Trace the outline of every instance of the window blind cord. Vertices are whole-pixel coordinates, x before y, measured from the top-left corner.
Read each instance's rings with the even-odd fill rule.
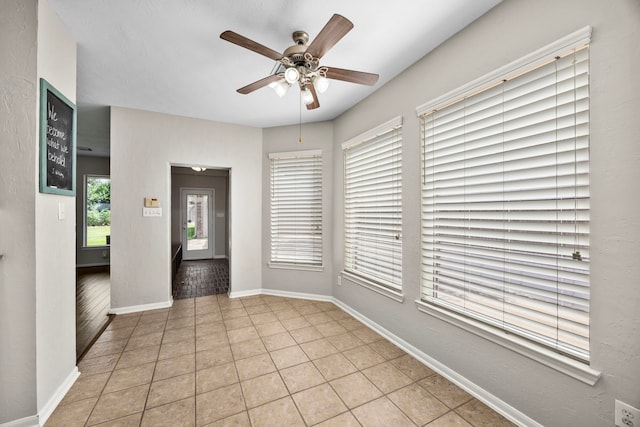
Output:
[[[577,60],[576,55],[576,51],[574,48],[574,57],[572,62],[573,68],[573,111],[574,129],[573,136],[574,148],[573,152],[574,156],[574,164],[573,162],[574,170],[574,251],[572,255],[573,260],[582,261],[582,257],[579,248],[578,223],[578,205],[577,198],[578,200],[577,184],[578,180],[577,175],[577,131],[578,133],[577,124],[577,99],[576,64]]]
[[[463,198],[464,224],[465,226],[463,240],[463,281],[464,291],[463,306],[466,311],[467,308],[467,304],[469,296],[469,285],[467,277],[468,264],[467,264],[469,232],[470,217],[469,212],[469,208],[467,204],[467,122],[467,97],[465,97],[463,101],[463,161],[464,165],[463,170]]]
[[[502,102],[501,122],[502,127],[501,131],[502,137],[502,184],[502,209],[503,223],[506,222],[505,213],[505,195],[504,197],[505,189],[505,145],[504,147],[505,139],[505,93],[505,87],[507,80],[505,79],[501,85],[502,91],[501,90]],[[503,227],[503,234],[502,245],[503,249],[502,258],[503,263],[502,268],[502,323],[504,328],[505,318],[506,298],[507,299],[505,282],[506,282],[506,245],[506,239],[509,232],[508,227]]]
[[[561,56],[556,56],[554,65],[555,69],[555,146],[556,150],[555,151],[555,168],[556,208],[556,218],[557,218],[559,194],[558,185],[558,150],[559,146],[558,137],[558,65]],[[556,300],[555,309],[555,328],[556,338],[555,336],[556,346],[559,341],[559,336],[560,332],[559,327],[559,307],[560,303],[559,286],[560,281],[559,262],[560,256],[562,256],[560,249],[560,245],[558,241],[559,232],[558,228],[561,227],[561,221],[556,220],[556,267],[555,271],[556,275],[556,289],[555,296]]]

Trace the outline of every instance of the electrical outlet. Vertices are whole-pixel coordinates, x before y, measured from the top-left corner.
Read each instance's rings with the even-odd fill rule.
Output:
[[[623,402],[616,400],[615,403],[615,425],[619,427],[640,427],[640,410],[629,405]]]

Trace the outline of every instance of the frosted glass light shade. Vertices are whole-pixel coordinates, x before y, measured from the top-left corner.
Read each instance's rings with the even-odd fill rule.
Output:
[[[320,76],[315,76],[312,80],[313,83],[315,88],[319,93],[323,93],[328,89],[329,85],[329,81],[327,78]]]
[[[303,101],[306,105],[308,105],[314,102],[314,98],[311,92],[308,88],[305,87],[305,88],[301,90],[302,97]]]
[[[281,98],[285,95],[290,85],[283,79],[276,82],[270,83],[269,86],[270,87],[275,91],[277,95]]]
[[[287,68],[285,71],[284,76],[287,83],[292,84],[298,81],[300,75],[299,71],[295,68],[291,67],[293,68]]]

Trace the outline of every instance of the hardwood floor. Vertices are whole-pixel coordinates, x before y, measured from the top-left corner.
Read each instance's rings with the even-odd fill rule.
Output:
[[[110,308],[110,278],[109,267],[94,267],[90,268],[78,268],[77,272],[76,289],[76,352],[77,360],[81,359],[83,355],[93,342],[108,325],[110,321],[111,316],[107,315]]]

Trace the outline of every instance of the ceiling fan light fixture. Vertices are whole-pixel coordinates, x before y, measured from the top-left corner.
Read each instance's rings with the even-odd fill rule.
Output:
[[[323,93],[328,89],[329,85],[329,79],[320,75],[319,75],[312,77],[312,82],[315,88],[319,93]]]
[[[206,171],[206,168],[202,167],[198,167],[192,166],[191,169],[197,172],[202,172]]]
[[[298,81],[300,74],[298,70],[295,67],[291,67],[286,69],[284,75],[286,82],[290,84],[290,85]]]
[[[280,81],[274,82],[268,85],[276,92],[276,94],[281,98],[283,98],[290,86],[287,82],[286,80],[282,79]]]
[[[313,103],[314,99],[313,95],[309,89],[305,87],[306,88],[301,89],[302,98],[305,105],[309,105]]]
[[[340,80],[347,82],[373,86],[378,80],[379,76],[375,74],[320,65],[321,58],[354,27],[353,23],[343,16],[335,13],[317,35],[311,44],[307,45],[309,40],[308,33],[301,31],[294,31],[292,37],[295,44],[290,46],[281,53],[230,30],[225,31],[220,34],[220,38],[276,61],[276,67],[272,74],[237,90],[240,94],[247,94],[268,85],[282,98],[288,88],[296,83],[301,91],[301,98],[310,110],[319,108],[318,94],[323,93],[328,89],[329,83],[327,79]]]

